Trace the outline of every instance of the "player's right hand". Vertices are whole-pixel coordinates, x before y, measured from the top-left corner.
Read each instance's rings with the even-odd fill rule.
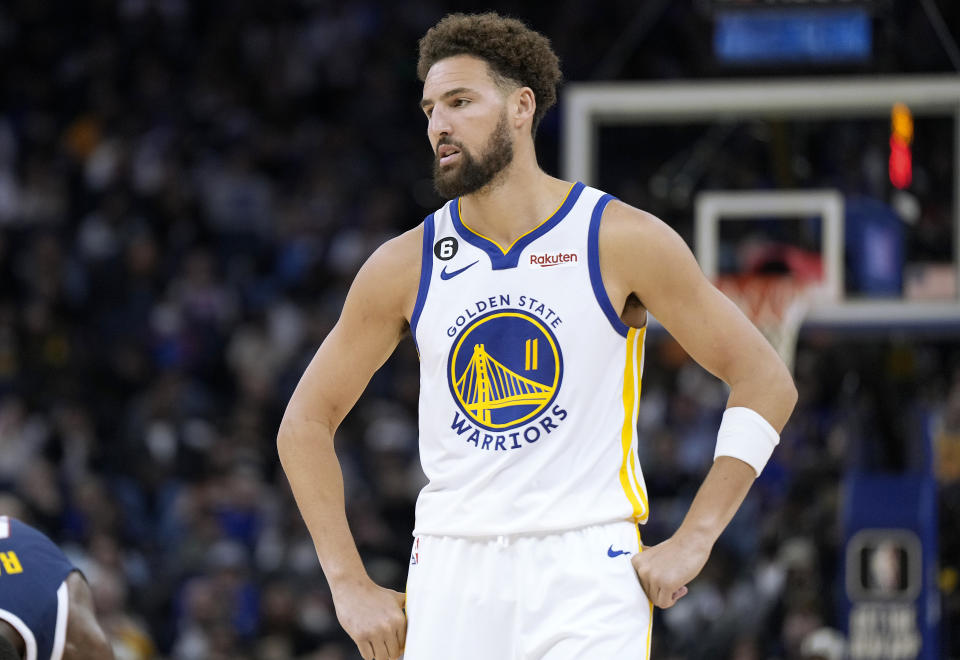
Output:
[[[369,580],[361,584],[353,585],[334,594],[334,603],[338,620],[344,629],[356,644],[363,660],[396,660],[401,657],[405,643],[406,627],[406,617],[404,611],[405,594],[381,587]]]

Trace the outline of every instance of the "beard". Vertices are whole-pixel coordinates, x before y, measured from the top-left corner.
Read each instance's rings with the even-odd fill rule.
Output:
[[[477,160],[462,145],[451,140],[442,140],[437,144],[452,144],[460,149],[460,162],[446,170],[439,165],[439,157],[435,157],[433,171],[434,189],[443,199],[451,199],[473,193],[485,187],[512,162],[514,154],[507,118],[506,111],[503,111],[497,125],[489,137],[483,155]]]

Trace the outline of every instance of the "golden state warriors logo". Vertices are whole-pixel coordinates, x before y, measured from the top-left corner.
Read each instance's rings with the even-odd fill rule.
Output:
[[[509,309],[489,313],[476,319],[464,328],[451,349],[448,368],[448,378],[451,392],[459,407],[476,425],[489,430],[509,429],[531,420],[550,405],[559,389],[563,373],[562,357],[557,340],[543,321],[523,311]]]

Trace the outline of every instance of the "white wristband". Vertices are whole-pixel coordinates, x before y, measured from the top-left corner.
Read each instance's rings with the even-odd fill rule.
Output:
[[[759,413],[747,407],[730,407],[724,412],[718,434],[714,459],[719,456],[730,456],[748,463],[759,476],[779,441],[779,434]]]

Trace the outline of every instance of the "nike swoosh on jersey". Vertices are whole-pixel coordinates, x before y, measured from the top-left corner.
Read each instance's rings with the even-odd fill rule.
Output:
[[[458,275],[468,269],[480,261],[478,260],[457,270],[448,272],[445,265],[440,274],[441,280],[448,280]]]
[[[631,554],[627,551],[617,550],[612,549],[612,543],[607,552],[608,556],[612,558],[622,555]]]

